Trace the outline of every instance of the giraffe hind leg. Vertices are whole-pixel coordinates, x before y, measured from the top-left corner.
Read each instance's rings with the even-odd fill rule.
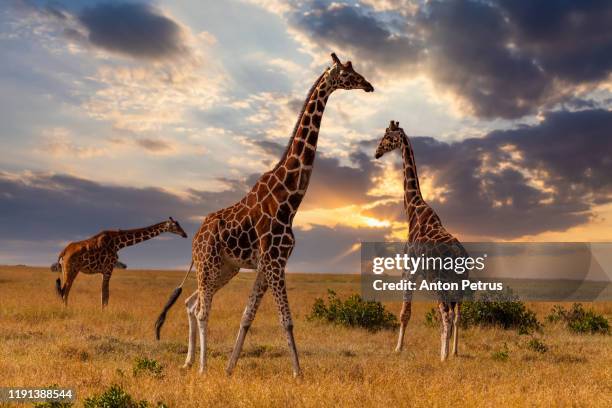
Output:
[[[199,308],[198,297],[198,292],[196,291],[186,299],[185,303],[187,311],[188,320],[189,324],[188,347],[187,355],[185,363],[182,367],[187,369],[191,367],[195,358],[195,353],[197,334],[197,327],[196,312]]]
[[[61,297],[65,306],[67,306],[68,300],[68,296],[72,285],[79,271],[69,263],[65,263],[62,267],[64,280],[63,286],[59,290],[61,293]],[[56,288],[58,284],[56,280]]]
[[[196,318],[199,332],[200,342],[200,366],[199,371],[202,375],[206,370],[207,364],[207,326],[213,297],[216,290],[216,286],[219,276],[220,266],[212,263],[205,266],[206,271],[198,274],[204,281],[198,283],[198,293]]]

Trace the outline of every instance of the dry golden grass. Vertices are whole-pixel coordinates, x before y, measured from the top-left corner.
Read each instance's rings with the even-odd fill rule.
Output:
[[[539,337],[550,347],[548,353],[538,354],[525,347],[529,337],[498,329],[471,329],[462,332],[459,357],[444,363],[438,362],[439,330],[424,326],[424,314],[432,305],[425,303],[415,304],[407,338],[406,351],[399,355],[392,352],[397,333],[385,331],[373,334],[359,329],[348,329],[306,321],[315,297],[325,296],[327,287],[333,289],[342,297],[359,291],[358,276],[316,275],[289,275],[287,279],[297,342],[304,374],[302,379],[293,379],[284,335],[280,328],[271,296],[266,296],[246,341],[244,352],[232,377],[226,377],[224,370],[254,276],[248,273],[240,274],[215,296],[209,330],[209,370],[204,376],[197,375],[197,366],[189,371],[180,370],[186,351],[187,322],[182,300],[195,288],[193,279],[188,282],[183,296],[171,311],[159,342],[154,339],[153,324],[164,302],[182,277],[182,273],[161,271],[116,271],[111,281],[110,305],[105,311],[100,308],[100,276],[79,275],[73,288],[68,308],[63,307],[53,291],[56,274],[42,268],[0,267],[0,386],[46,386],[52,384],[75,388],[79,399],[101,391],[113,383],[122,384],[135,398],[166,402],[171,407],[233,406],[522,406],[612,406],[612,336],[574,335],[559,327],[546,327]],[[151,357],[164,365],[164,377],[133,376],[132,367],[136,357]],[[506,343],[510,358],[504,362],[494,360],[491,355]],[[611,318],[612,302],[588,305]],[[552,305],[529,303],[541,320]],[[390,310],[397,312],[400,304],[389,304]]]

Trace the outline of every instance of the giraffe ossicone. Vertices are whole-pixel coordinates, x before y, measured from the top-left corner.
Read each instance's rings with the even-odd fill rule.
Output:
[[[187,235],[178,222],[171,217],[167,220],[144,228],[127,230],[109,230],[103,231],[88,239],[68,244],[58,257],[58,262],[62,276],[56,280],[56,290],[66,306],[70,289],[78,273],[93,274],[99,273],[103,275],[102,290],[102,306],[107,306],[109,295],[109,282],[118,260],[118,251],[126,247],[134,245],[153,238],[162,233],[168,232],[187,238]]]
[[[424,200],[421,193],[413,149],[410,140],[398,122],[391,121],[377,147],[375,154],[376,160],[392,150],[401,149],[403,161],[404,181],[404,207],[409,225],[408,248],[419,245],[418,255],[425,255],[431,257],[468,257],[467,253],[458,240],[444,228],[440,219],[437,214]],[[439,300],[438,305],[441,318],[441,348],[440,355],[442,361],[446,360],[449,350],[449,343],[452,334],[452,354],[456,356],[458,352],[458,324],[460,317],[461,302]],[[405,331],[411,314],[412,291],[406,290],[404,294],[404,300],[400,315],[400,327],[396,351],[400,352],[403,348]]]
[[[196,326],[199,330],[200,346],[200,372],[206,369],[207,326],[213,295],[236,275],[241,268],[257,269],[254,285],[243,314],[237,338],[225,372],[231,374],[240,355],[246,335],[253,320],[264,293],[270,288],[277,306],[280,321],[285,331],[292,361],[294,376],[301,373],[293,332],[293,323],[288,302],[285,281],[285,267],[295,243],[292,227],[292,221],[306,192],[311,177],[322,116],[329,97],[336,89],[361,89],[370,93],[375,89],[364,77],[355,71],[350,62],[344,64],[332,53],[333,65],[325,70],[318,78],[309,91],[286,149],[278,163],[273,169],[263,174],[246,196],[234,205],[209,214],[204,220],[193,240],[192,259],[196,268],[198,288],[186,301],[189,324],[189,341],[185,367],[191,367],[195,357]]]

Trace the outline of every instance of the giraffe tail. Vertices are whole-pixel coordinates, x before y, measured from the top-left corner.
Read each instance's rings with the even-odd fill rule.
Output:
[[[191,265],[180,286],[174,289],[174,290],[165,305],[155,324],[156,339],[160,340],[161,329],[165,321],[167,314],[171,307],[175,304],[177,300],[180,296],[182,292],[182,287],[184,284],[187,277],[191,271],[193,267],[193,260]]]

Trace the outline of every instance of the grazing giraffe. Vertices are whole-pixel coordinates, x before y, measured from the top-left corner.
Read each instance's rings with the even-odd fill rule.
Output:
[[[109,282],[114,268],[118,260],[118,251],[125,247],[131,246],[153,238],[165,232],[174,233],[187,239],[187,235],[183,230],[178,222],[171,217],[167,220],[144,228],[127,230],[113,230],[103,231],[86,240],[71,243],[59,254],[58,261],[61,267],[62,277],[57,279],[56,284],[57,292],[67,306],[69,291],[78,273],[82,272],[88,274],[102,273],[103,277],[102,286],[102,306],[107,306],[109,295]]]
[[[186,301],[189,324],[189,342],[185,368],[189,368],[195,359],[196,322],[199,330],[200,344],[200,372],[204,372],[206,365],[206,350],[207,326],[213,295],[243,268],[257,270],[254,285],[242,317],[237,339],[226,369],[227,374],[231,375],[239,357],[248,331],[265,292],[270,287],[277,306],[280,322],[285,331],[291,356],[294,376],[301,374],[293,332],[293,324],[286,292],[285,275],[285,266],[294,246],[294,236],[292,230],[292,221],[306,192],[312,172],[322,115],[329,97],[337,89],[361,89],[367,92],[373,92],[373,86],[353,69],[350,61],[344,64],[332,53],[333,65],[322,73],[310,89],[286,149],[277,165],[270,171],[264,173],[247,195],[236,204],[208,215],[193,240],[192,256],[197,272],[197,290]],[[171,300],[162,314],[173,304]]]
[[[417,256],[424,253],[430,257],[450,257],[467,256],[467,253],[459,241],[444,228],[440,219],[436,213],[424,200],[421,193],[413,150],[409,139],[403,129],[399,127],[399,122],[391,121],[376,150],[375,158],[378,159],[388,152],[397,149],[402,149],[404,173],[404,207],[409,225],[409,233],[407,247],[414,251],[418,251]],[[458,352],[458,326],[461,303],[455,298],[450,301],[438,300],[438,307],[441,318],[441,358],[443,362],[447,358],[451,333],[453,337],[453,345],[452,354],[456,356]],[[412,291],[407,290],[404,294],[404,300],[400,315],[400,328],[396,351],[401,351],[403,347],[404,336],[411,313],[411,299]]]

